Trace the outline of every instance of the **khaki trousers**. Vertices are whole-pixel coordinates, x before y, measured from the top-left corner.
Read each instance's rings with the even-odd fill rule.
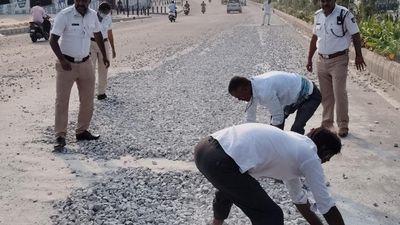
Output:
[[[348,99],[346,87],[346,83],[347,79],[349,58],[348,54],[347,54],[330,59],[325,59],[318,55],[317,70],[319,83],[322,99],[321,103],[323,107],[322,120],[322,126],[327,127],[332,127],[334,122],[334,108],[336,103],[336,121],[339,128],[348,128],[349,119],[348,112]]]
[[[78,121],[76,129],[76,133],[78,134],[88,129],[89,127],[93,112],[95,79],[94,70],[90,58],[86,61],[79,64],[75,63],[71,63],[72,71],[64,71],[59,61],[56,62],[56,70],[57,74],[56,79],[56,92],[55,115],[55,133],[56,137],[60,136],[65,137],[67,133],[69,103],[71,90],[74,83],[76,82],[79,94],[79,98],[80,104],[79,108]]]
[[[92,41],[91,42],[91,46],[90,50],[91,54],[91,60],[93,64],[93,68],[96,70],[97,67],[98,71],[98,84],[97,93],[98,95],[105,94],[106,89],[107,85],[107,77],[108,69],[104,64],[103,60],[103,56],[96,42]],[[110,49],[110,45],[109,41],[105,41],[104,44],[106,52],[108,59],[110,59],[109,55]]]
[[[264,13],[263,16],[262,25],[264,25],[266,17],[268,17],[268,22],[267,20],[268,24],[267,22],[268,26],[270,24],[271,14],[268,14]]]

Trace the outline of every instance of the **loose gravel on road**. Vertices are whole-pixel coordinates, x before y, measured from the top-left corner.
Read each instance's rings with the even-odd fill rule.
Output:
[[[71,147],[69,152],[82,154],[95,160],[104,160],[117,159],[128,154],[135,158],[163,158],[182,161],[193,161],[193,147],[201,137],[228,126],[242,122],[245,104],[234,99],[227,93],[227,84],[233,75],[252,76],[271,70],[281,70],[297,72],[303,72],[305,43],[289,27],[281,25],[261,27],[257,24],[241,24],[208,38],[197,46],[185,46],[184,50],[155,67],[118,74],[109,80],[108,99],[104,101],[96,101],[96,108],[91,128],[102,135],[101,139],[95,142],[83,142]],[[52,216],[52,220],[56,225],[73,224],[158,224],[203,224],[212,217],[211,205],[214,190],[199,172],[180,171],[168,172],[157,172],[143,168],[125,168],[106,173],[102,178],[87,187],[73,191],[69,198],[55,204],[56,214]],[[295,209],[282,185],[266,179],[263,184],[270,195],[284,210],[286,224],[306,224]],[[235,208],[227,221],[228,224],[249,224],[248,220],[241,211]],[[269,122],[265,113],[259,113],[259,121]]]

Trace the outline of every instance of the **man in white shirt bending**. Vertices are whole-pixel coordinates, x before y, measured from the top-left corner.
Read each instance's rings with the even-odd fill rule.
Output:
[[[284,126],[285,120],[289,115],[297,111],[295,120],[291,128],[292,131],[302,134],[305,132],[304,128],[307,122],[312,116],[318,107],[321,101],[321,95],[319,90],[315,84],[303,76],[297,74],[280,71],[271,71],[264,74],[248,79],[244,77],[236,76],[232,78],[229,84],[229,93],[236,98],[247,102],[245,122],[256,122],[256,117],[257,105],[259,104],[267,108],[271,116],[271,120],[270,124],[283,130]]]
[[[238,206],[249,218],[253,225],[284,225],[283,213],[281,209],[268,195],[256,179],[266,177],[283,180],[296,207],[308,222],[312,225],[323,225],[320,220],[313,211],[318,210],[324,217],[329,225],[345,225],[342,217],[326,186],[324,173],[321,164],[327,161],[341,150],[341,141],[337,135],[322,127],[313,130],[305,136],[289,131],[283,131],[269,125],[257,123],[248,123],[223,129],[214,133],[200,141],[195,148],[194,156],[196,165],[199,170],[213,185],[217,189],[213,203],[214,218],[213,225],[222,225],[224,220],[228,217],[232,204]],[[308,200],[306,191],[302,187],[300,177],[304,177],[316,202],[312,207]]]

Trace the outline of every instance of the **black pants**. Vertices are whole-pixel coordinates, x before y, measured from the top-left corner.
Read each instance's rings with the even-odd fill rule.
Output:
[[[43,28],[43,31],[49,34],[50,33],[51,25],[50,21],[45,19],[42,24]]]
[[[195,148],[195,162],[198,169],[211,183],[217,189],[213,203],[214,219],[225,220],[228,216],[233,203],[237,206],[249,217],[253,225],[283,225],[283,213],[279,206],[272,200],[261,186],[257,180],[256,180],[247,173],[243,174],[239,171],[239,167],[230,156],[226,154],[218,142],[213,137],[207,137],[200,141]]]
[[[308,96],[308,99],[307,99],[303,102],[297,106],[293,107],[289,110],[289,113],[293,113],[293,112],[297,111],[296,114],[295,120],[291,128],[291,130],[300,134],[304,134],[305,133],[305,129],[304,128],[309,119],[313,116],[314,113],[317,109],[321,102],[321,95],[320,91],[316,85],[314,84],[313,90],[312,94]],[[281,126],[282,130],[284,126],[284,121]]]

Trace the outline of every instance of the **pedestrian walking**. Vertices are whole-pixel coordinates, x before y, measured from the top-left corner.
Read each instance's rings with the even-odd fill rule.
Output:
[[[216,132],[203,139],[196,145],[194,157],[197,168],[216,189],[213,205],[214,219],[212,225],[222,225],[224,220],[228,217],[232,204],[240,208],[249,218],[253,225],[284,225],[283,210],[271,199],[256,179],[264,177],[279,179],[283,181],[289,192],[291,199],[299,211],[308,222],[313,225],[322,225],[321,221],[310,208],[310,203],[307,196],[307,191],[303,190],[300,178],[304,178],[310,189],[316,203],[313,207],[323,214],[329,225],[344,225],[343,219],[328,190],[323,170],[321,164],[328,161],[341,150],[341,141],[333,132],[321,127],[313,130],[305,136],[289,131],[282,131],[272,126],[258,123],[248,123],[226,128]]]
[[[272,12],[273,11],[272,7],[271,0],[265,0],[263,6],[263,8],[262,9],[264,13],[263,12],[263,17],[262,24],[260,25],[264,26],[265,21],[266,17],[268,17],[268,21],[267,21],[268,23],[266,24],[270,25],[270,21]]]
[[[245,123],[256,122],[257,105],[262,105],[268,110],[271,115],[271,119],[270,124],[283,130],[286,118],[291,114],[297,111],[294,123],[290,130],[300,134],[304,134],[307,121],[311,118],[321,102],[321,95],[319,89],[313,82],[298,74],[279,71],[271,71],[264,74],[248,79],[244,77],[236,76],[231,79],[228,88],[230,94],[237,99],[248,102],[245,112]]]
[[[122,1],[120,0],[118,0],[117,5],[117,15],[121,13],[121,11],[124,15],[125,13]]]
[[[65,139],[67,132],[69,100],[72,86],[76,82],[79,94],[79,98],[80,104],[79,108],[78,121],[76,129],[76,140],[95,140],[99,138],[99,135],[93,135],[88,130],[93,112],[93,105],[95,82],[95,76],[92,63],[89,59],[91,36],[94,32],[94,36],[103,56],[103,62],[108,68],[109,62],[105,50],[103,39],[100,28],[100,24],[95,11],[88,8],[90,0],[75,0],[73,5],[62,10],[55,18],[53,28],[51,32],[50,43],[52,49],[58,59],[56,63],[56,92],[55,115],[55,129],[56,143],[54,147],[54,152],[62,152],[63,148],[66,144]],[[60,44],[57,42],[62,35]]]
[[[361,49],[361,43],[359,29],[354,16],[347,8],[337,5],[334,0],[320,0],[321,9],[316,12],[314,19],[313,35],[310,44],[308,56],[308,62],[306,67],[309,72],[313,72],[313,64],[312,59],[315,52],[318,50],[317,71],[322,98],[323,113],[322,114],[322,126],[332,129],[334,124],[334,109],[336,104],[336,121],[339,129],[338,133],[340,137],[346,137],[349,131],[348,98],[346,84],[348,72],[349,54],[349,47],[352,39],[355,50],[355,65],[358,70],[363,70],[366,65],[364,61]]]
[[[110,46],[112,53],[112,58],[116,58],[116,53],[115,51],[113,34],[112,29],[112,19],[110,13],[111,9],[111,5],[106,2],[101,2],[98,8],[97,16],[100,23],[101,31],[103,38],[107,58],[109,58],[110,52]],[[91,59],[96,73],[97,68],[98,79],[97,94],[97,99],[100,100],[107,98],[106,92],[107,82],[108,67],[103,63],[103,57],[100,49],[96,42],[96,40],[92,34],[91,41],[91,46],[90,51]]]

